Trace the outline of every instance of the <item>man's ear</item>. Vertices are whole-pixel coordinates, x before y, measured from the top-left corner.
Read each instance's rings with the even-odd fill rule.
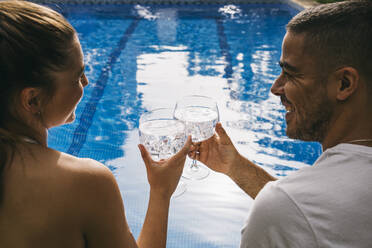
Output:
[[[343,101],[345,100],[349,97],[355,92],[359,85],[359,79],[360,79],[358,71],[352,67],[344,67],[339,69],[335,72],[337,81],[336,88],[336,96],[337,100]]]
[[[22,90],[20,94],[21,106],[27,111],[32,113],[33,114],[37,114],[41,109],[41,90],[40,88],[28,87]]]

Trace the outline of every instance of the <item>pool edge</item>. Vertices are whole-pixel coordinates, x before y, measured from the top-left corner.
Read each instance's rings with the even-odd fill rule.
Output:
[[[47,4],[199,4],[246,4],[251,4],[255,3],[264,4],[271,4],[276,3],[287,4],[294,8],[298,10],[302,10],[309,7],[315,6],[319,4],[314,0],[29,0],[36,3]]]

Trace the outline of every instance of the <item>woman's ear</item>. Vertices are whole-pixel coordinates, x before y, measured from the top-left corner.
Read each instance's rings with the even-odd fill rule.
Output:
[[[41,110],[41,90],[40,88],[28,87],[22,90],[20,94],[21,105],[23,108],[25,110],[33,114],[36,114],[40,112]]]
[[[336,92],[337,90],[336,95],[337,100],[343,101],[350,97],[356,90],[358,88],[359,84],[359,80],[360,80],[358,71],[352,67],[344,67],[339,69],[335,72],[336,74],[337,85]]]

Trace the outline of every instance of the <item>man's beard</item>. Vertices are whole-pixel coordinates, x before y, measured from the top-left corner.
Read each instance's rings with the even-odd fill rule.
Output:
[[[300,118],[296,118],[295,127],[289,128],[286,129],[286,133],[289,138],[298,139],[304,141],[311,141],[322,142],[327,134],[330,127],[330,121],[333,114],[333,108],[332,104],[324,94],[321,94],[320,98],[312,102],[310,108],[302,109],[305,113],[301,113]],[[298,117],[298,112],[297,115],[296,117]]]

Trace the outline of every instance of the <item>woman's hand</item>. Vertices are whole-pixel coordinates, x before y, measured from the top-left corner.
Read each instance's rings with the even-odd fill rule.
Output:
[[[200,143],[195,144],[193,149],[189,153],[190,157],[199,161],[206,165],[213,170],[218,172],[223,173],[231,177],[233,172],[234,165],[239,164],[242,157],[238,152],[227,134],[220,123],[217,123],[216,128],[216,134],[207,140]]]
[[[177,186],[182,172],[186,157],[192,147],[191,136],[189,136],[183,148],[176,154],[170,158],[163,160],[158,161],[154,161],[146,149],[142,144],[138,145],[141,153],[142,158],[146,166],[148,180],[150,185],[151,192],[157,193],[163,196],[170,198]]]

